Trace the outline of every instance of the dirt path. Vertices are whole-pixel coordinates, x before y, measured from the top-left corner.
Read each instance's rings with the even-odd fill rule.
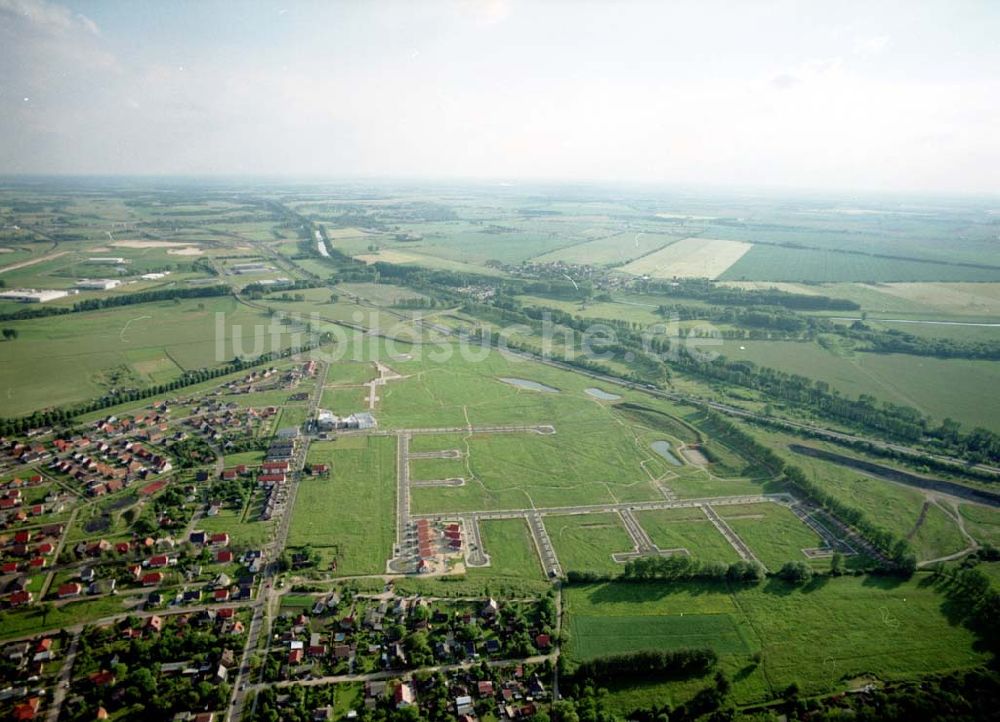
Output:
[[[67,250],[49,254],[36,258],[30,259],[9,265],[10,266],[0,267],[0,274],[26,267],[57,258],[67,254]]]
[[[906,536],[906,540],[912,540],[924,522],[931,503],[929,500],[925,500],[914,526]]]

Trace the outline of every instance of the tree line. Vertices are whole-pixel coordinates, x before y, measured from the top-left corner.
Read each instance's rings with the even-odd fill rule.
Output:
[[[607,681],[652,681],[676,678],[702,676],[712,669],[718,662],[718,656],[715,651],[709,648],[644,651],[598,657],[580,663],[573,675],[577,682],[592,681],[603,683]]]
[[[188,288],[158,289],[101,298],[86,299],[75,303],[71,306],[42,306],[22,309],[14,312],[0,314],[0,321],[24,320],[132,305],[178,299],[217,297],[231,294],[231,289],[224,285]]]

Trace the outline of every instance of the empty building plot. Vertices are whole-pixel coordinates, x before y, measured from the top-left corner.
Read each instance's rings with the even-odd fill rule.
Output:
[[[714,505],[714,510],[747,545],[758,559],[769,569],[778,571],[787,561],[808,561],[810,557],[802,550],[826,548],[825,542],[818,534],[803,523],[788,507],[774,503],[760,503],[740,505]],[[829,565],[828,560],[816,560],[816,564]]]
[[[635,512],[635,516],[653,542],[662,551],[673,550],[685,552],[693,558],[703,562],[719,562],[730,563],[739,561],[740,557],[736,551],[705,515],[699,507],[641,511]]]
[[[621,518],[616,512],[575,515],[544,516],[544,525],[564,572],[576,571],[615,574],[622,572],[623,566],[612,558],[613,553],[631,551],[635,546],[624,526]]]
[[[513,519],[485,520],[478,522],[485,551],[489,555],[490,563],[486,573],[491,577],[514,577],[536,579],[542,578],[543,574],[541,563],[526,520],[522,518]]]
[[[691,237],[679,241],[625,265],[622,270],[637,275],[646,275],[658,278],[717,278],[752,248],[752,244],[741,241],[737,241]]]

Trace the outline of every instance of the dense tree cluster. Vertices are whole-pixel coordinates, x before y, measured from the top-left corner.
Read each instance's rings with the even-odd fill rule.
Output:
[[[963,340],[948,338],[918,336],[895,329],[876,330],[858,320],[842,331],[845,336],[866,343],[868,347],[861,349],[879,353],[896,353],[943,358],[962,358],[996,360],[1000,359],[1000,342],[992,340]]]
[[[602,682],[618,680],[635,681],[658,680],[674,678],[702,676],[715,666],[718,660],[716,652],[709,648],[645,651],[594,658],[581,663],[574,672],[574,678],[578,681],[597,681]]]
[[[815,311],[820,310],[849,311],[860,310],[860,305],[853,301],[820,295],[791,293],[774,288],[766,289],[743,289],[717,284],[707,279],[676,279],[670,282],[660,281],[646,281],[644,292],[672,297],[693,299],[712,304],[727,306],[778,306],[790,309]]]

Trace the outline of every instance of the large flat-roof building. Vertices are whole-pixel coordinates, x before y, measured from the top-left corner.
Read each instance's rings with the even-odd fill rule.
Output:
[[[238,274],[247,274],[267,272],[275,269],[271,266],[260,262],[256,263],[252,263],[234,264],[231,268],[232,272]]]
[[[8,291],[0,292],[0,300],[10,300],[25,303],[43,303],[60,298],[66,297],[69,293],[63,290],[56,290],[50,289],[46,290],[28,289],[13,289]]]
[[[325,409],[319,409],[315,419],[315,423],[318,430],[323,431],[327,431],[339,429],[371,429],[377,427],[377,422],[371,413],[365,412],[356,413],[345,417],[341,417]]]
[[[82,279],[76,282],[75,287],[80,289],[89,290],[109,290],[121,285],[122,281],[109,279]]]
[[[114,265],[124,264],[127,260],[122,257],[92,257],[87,259],[87,263],[91,264]]]

